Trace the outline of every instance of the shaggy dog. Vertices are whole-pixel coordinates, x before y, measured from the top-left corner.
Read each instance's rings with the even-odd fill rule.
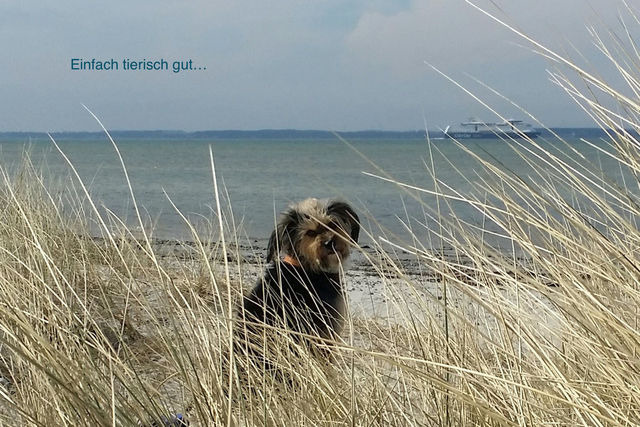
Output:
[[[269,240],[267,251],[268,266],[264,275],[248,295],[243,298],[243,315],[247,325],[246,330],[258,335],[265,326],[284,329],[303,335],[334,341],[342,330],[345,318],[344,292],[342,288],[341,272],[353,246],[357,243],[360,229],[359,218],[349,204],[338,200],[325,202],[310,198],[293,205],[281,215],[278,223]]]

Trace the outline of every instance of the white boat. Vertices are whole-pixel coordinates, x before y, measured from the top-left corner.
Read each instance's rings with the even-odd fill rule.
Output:
[[[499,123],[484,122],[474,119],[470,119],[469,121],[463,122],[456,126],[447,126],[444,131],[444,136],[453,139],[484,139],[507,138],[537,138],[541,133],[530,124],[519,120],[512,119]]]

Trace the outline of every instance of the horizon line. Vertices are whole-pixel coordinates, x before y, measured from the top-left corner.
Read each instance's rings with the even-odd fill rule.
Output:
[[[160,133],[193,134],[204,133],[225,133],[230,132],[239,133],[280,132],[317,133],[339,134],[360,133],[412,133],[443,132],[443,129],[416,129],[396,130],[374,129],[342,130],[314,129],[282,128],[261,128],[259,129],[216,129],[194,130],[168,129],[110,129],[108,133]],[[34,130],[1,130],[0,135],[13,134],[41,134],[45,135],[50,134],[103,134],[104,130],[54,130],[50,131]],[[552,126],[550,127],[541,127],[535,128],[540,130],[553,129],[592,129],[603,130],[599,127],[595,126]]]

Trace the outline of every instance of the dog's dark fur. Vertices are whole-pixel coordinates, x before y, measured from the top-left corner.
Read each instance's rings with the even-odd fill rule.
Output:
[[[262,324],[334,341],[342,331],[345,315],[345,306],[340,273],[350,254],[351,247],[357,243],[360,229],[358,216],[347,203],[340,201],[321,202],[315,199],[307,199],[292,206],[283,213],[269,241],[266,260],[270,263],[264,275],[243,301],[243,315],[248,325],[247,329],[256,332]]]

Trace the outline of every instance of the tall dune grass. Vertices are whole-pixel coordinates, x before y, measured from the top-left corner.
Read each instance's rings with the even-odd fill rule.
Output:
[[[438,179],[438,169],[427,162],[424,187],[408,186],[380,173],[376,175],[419,199],[422,192],[437,195],[439,204],[424,206],[425,216],[437,220],[437,227],[415,225],[407,229],[414,238],[403,241],[381,237],[369,230],[378,246],[364,253],[380,281],[375,290],[386,297],[377,317],[358,314],[355,300],[342,341],[333,344],[331,361],[307,353],[287,331],[271,330],[264,344],[281,375],[274,375],[257,361],[231,349],[233,329],[244,327],[232,313],[236,303],[263,268],[243,262],[232,219],[219,202],[206,240],[193,228],[193,244],[185,244],[178,258],[144,233],[138,240],[116,216],[97,209],[78,177],[58,193],[28,161],[18,174],[3,172],[0,193],[0,418],[6,425],[152,425],[181,412],[195,425],[633,425],[640,424],[639,287],[638,174],[640,170],[637,133],[640,104],[563,59],[569,71],[621,104],[620,114],[578,91],[566,74],[555,74],[556,80],[611,133],[607,141],[583,141],[618,161],[624,180],[605,176],[601,169],[563,154],[574,146],[553,150],[534,141],[509,141],[509,145],[536,168],[538,176],[523,177],[486,158],[476,156],[483,173],[470,178],[475,191],[461,195]],[[482,228],[439,213],[460,200],[473,205],[492,227]],[[635,65],[640,59],[633,47],[622,61],[605,51],[624,74],[632,93],[639,87]],[[410,272],[383,244],[410,253],[421,268]],[[511,245],[498,249],[487,243],[489,233],[499,234]],[[420,246],[425,234],[438,234],[443,247]],[[100,230],[99,236],[89,237],[89,228]],[[347,283],[363,276],[347,275]]]

